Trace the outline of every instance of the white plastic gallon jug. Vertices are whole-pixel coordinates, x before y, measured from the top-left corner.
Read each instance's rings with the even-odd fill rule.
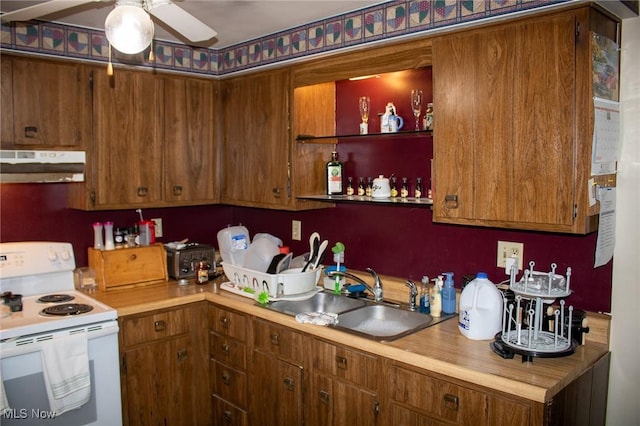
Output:
[[[486,273],[480,272],[475,279],[465,286],[460,297],[459,308],[459,330],[465,337],[475,340],[486,340],[493,339],[495,334],[502,330],[502,321],[503,299],[502,294],[488,278]]]
[[[230,226],[219,231],[217,235],[218,244],[222,260],[227,263],[241,267],[244,266],[244,260],[245,254],[250,244],[250,240],[249,233],[246,227],[242,226]]]

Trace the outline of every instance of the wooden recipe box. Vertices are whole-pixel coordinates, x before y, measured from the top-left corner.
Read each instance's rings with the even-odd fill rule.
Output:
[[[153,245],[104,251],[88,248],[88,265],[96,271],[97,283],[101,291],[113,290],[119,287],[140,285],[168,281],[167,259],[164,244],[155,244]]]

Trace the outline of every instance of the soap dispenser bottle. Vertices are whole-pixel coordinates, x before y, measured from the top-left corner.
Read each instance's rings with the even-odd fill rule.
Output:
[[[442,291],[442,312],[445,314],[451,314],[455,313],[456,307],[456,295],[453,278],[454,273],[450,272],[445,272],[444,274],[446,278],[444,283],[444,287]]]
[[[423,276],[421,282],[421,291],[419,305],[419,313],[429,314],[431,313],[430,304],[429,280],[427,276]]]
[[[432,290],[431,291],[431,316],[436,317],[440,317],[442,312],[442,301],[441,297],[442,283],[442,276],[440,275],[434,279],[435,282]]]

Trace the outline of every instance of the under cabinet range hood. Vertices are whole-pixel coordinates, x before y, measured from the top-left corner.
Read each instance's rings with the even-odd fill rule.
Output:
[[[52,182],[56,183],[69,182],[84,182],[86,155],[85,151],[53,151],[31,150],[0,150],[0,183],[37,183]]]

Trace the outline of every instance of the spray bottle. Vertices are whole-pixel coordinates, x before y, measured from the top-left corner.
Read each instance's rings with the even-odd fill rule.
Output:
[[[419,306],[419,313],[430,314],[431,311],[430,306],[429,280],[427,276],[423,276],[421,281],[422,285],[421,286],[421,290]]]
[[[440,275],[434,279],[434,285],[431,291],[431,316],[436,317],[440,317],[442,312],[442,305],[441,292],[443,284],[442,275]]]
[[[453,278],[454,273],[450,272],[445,272],[446,279],[444,283],[444,287],[441,294],[442,300],[442,312],[445,314],[451,314],[455,313],[456,307],[456,295]]]

